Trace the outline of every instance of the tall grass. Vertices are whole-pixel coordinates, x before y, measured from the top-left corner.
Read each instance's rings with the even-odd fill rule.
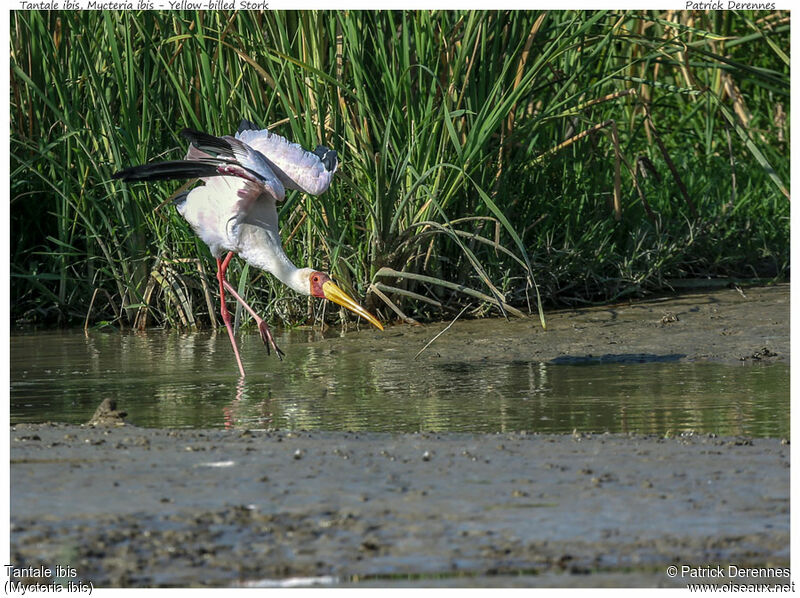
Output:
[[[546,304],[599,301],[668,287],[676,279],[701,276],[777,277],[788,269],[789,13],[563,12],[206,12],[13,12],[11,19],[11,145],[12,317],[23,322],[109,322],[178,325],[213,324],[206,280],[212,265],[208,251],[170,207],[153,210],[178,187],[173,183],[127,186],[109,178],[120,166],[180,156],[184,146],[177,134],[185,125],[225,135],[245,117],[308,147],[324,142],[340,152],[341,165],[330,191],[317,198],[291,192],[280,209],[284,240],[296,263],[324,269],[386,317],[443,317],[471,301],[473,314],[537,312],[537,289]],[[311,305],[265,275],[236,265],[230,274],[245,276],[248,297],[285,323],[306,321]]]

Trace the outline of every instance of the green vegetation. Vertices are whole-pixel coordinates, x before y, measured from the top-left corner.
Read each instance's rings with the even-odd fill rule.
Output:
[[[186,12],[11,12],[11,320],[19,323],[207,326],[214,307],[213,263],[207,250],[169,204],[154,210],[178,188],[176,183],[126,185],[110,178],[119,167],[181,156],[186,148],[177,133],[185,126],[229,135],[244,116],[310,148],[321,142],[338,150],[342,164],[330,190],[319,199],[292,192],[280,209],[285,243],[296,263],[324,269],[388,320],[395,310],[413,318],[451,317],[470,301],[472,314],[536,311],[537,288],[545,305],[605,301],[669,287],[674,280],[697,277],[783,278],[788,274],[789,216],[789,13],[719,12],[393,12],[190,13]],[[229,278],[248,282],[245,294],[273,320],[296,324],[321,309],[235,259]]]

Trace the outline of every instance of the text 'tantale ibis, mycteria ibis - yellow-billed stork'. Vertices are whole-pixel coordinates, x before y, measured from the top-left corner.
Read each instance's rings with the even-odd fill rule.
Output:
[[[381,323],[336,285],[327,274],[310,268],[297,268],[284,253],[279,230],[276,202],[284,200],[286,189],[297,189],[316,196],[327,190],[338,165],[337,153],[321,145],[311,152],[265,129],[260,129],[244,119],[235,136],[218,137],[186,128],[181,134],[191,142],[185,159],[134,166],[115,173],[113,177],[127,182],[200,178],[205,184],[177,195],[173,201],[178,211],[210,249],[217,262],[222,317],[227,329],[241,376],[245,374],[225,300],[226,289],[254,317],[268,352],[272,346],[279,358],[284,354],[276,345],[268,326],[238,294],[224,277],[233,254],[237,254],[250,264],[272,274],[289,287],[302,294],[328,299],[349,309],[382,330]]]

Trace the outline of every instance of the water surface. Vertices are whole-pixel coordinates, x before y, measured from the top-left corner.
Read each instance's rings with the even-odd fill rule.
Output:
[[[17,334],[11,337],[11,422],[86,422],[102,399],[115,398],[133,424],[150,427],[207,428],[231,427],[324,430],[483,432],[529,431],[546,433],[589,432],[676,434],[688,432],[780,437],[789,435],[789,367],[783,363],[769,365],[666,362],[639,363],[604,361],[576,365],[547,362],[474,360],[445,361],[431,351],[414,360],[418,348],[403,345],[402,341],[364,344],[348,337],[323,339],[319,332],[299,331],[278,335],[277,342],[288,353],[283,362],[267,356],[257,334],[244,334],[239,340],[247,377],[240,380],[225,332],[186,333],[151,331],[146,333],[80,332]]]

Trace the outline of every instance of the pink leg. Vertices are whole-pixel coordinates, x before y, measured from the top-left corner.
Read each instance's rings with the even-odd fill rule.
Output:
[[[233,252],[229,252],[223,261],[218,258],[216,259],[218,268],[217,275],[220,287],[220,292],[221,314],[229,335],[230,341],[233,348],[241,376],[244,378],[245,374],[234,335],[230,315],[227,308],[225,298],[225,287],[227,283],[225,279],[225,273],[230,262],[233,256]]]
[[[255,320],[258,326],[262,340],[266,346],[268,355],[270,352],[270,345],[275,351],[281,361],[284,353],[276,344],[269,328],[265,321],[242,299],[226,279],[224,284],[229,293],[245,308]]]

